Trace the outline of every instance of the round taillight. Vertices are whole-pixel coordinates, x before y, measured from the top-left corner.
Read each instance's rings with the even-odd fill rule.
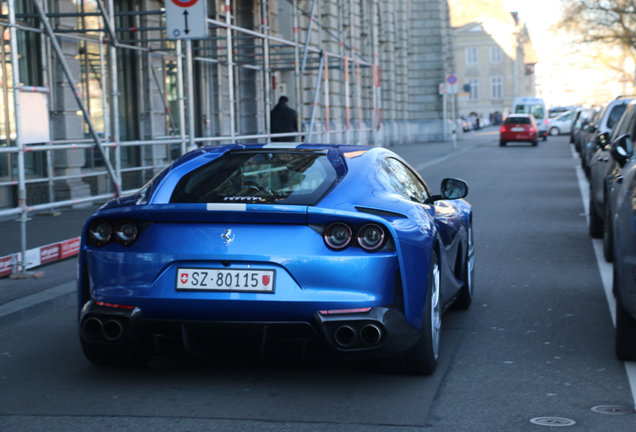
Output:
[[[120,244],[124,246],[129,246],[135,242],[137,238],[138,234],[138,229],[136,225],[133,221],[127,219],[123,219],[118,222],[115,226],[114,233],[116,241]]]
[[[348,246],[351,240],[352,235],[352,231],[350,227],[343,223],[337,222],[328,226],[323,235],[325,243],[332,249],[343,249]]]
[[[364,249],[370,251],[376,250],[382,247],[384,240],[385,236],[384,231],[379,225],[373,224],[368,224],[359,229],[357,238],[359,245]]]
[[[97,246],[102,247],[106,245],[110,241],[112,234],[112,229],[110,224],[106,221],[101,219],[93,222],[90,227],[89,232],[89,236],[92,242]]]

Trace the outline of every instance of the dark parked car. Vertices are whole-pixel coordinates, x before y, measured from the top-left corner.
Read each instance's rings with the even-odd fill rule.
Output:
[[[612,195],[615,191],[613,189],[615,180],[620,173],[620,167],[610,154],[611,144],[620,137],[629,136],[631,140],[635,137],[631,135],[634,125],[634,116],[636,112],[636,101],[632,101],[627,105],[622,115],[616,123],[611,133],[605,132],[601,134],[595,139],[594,146],[597,150],[591,158],[589,164],[590,178],[589,231],[591,236],[595,238],[603,237],[604,251],[604,256],[608,263],[612,261],[613,248],[612,243],[612,226],[613,202]]]
[[[613,203],[611,216],[613,224],[613,290],[616,297],[616,352],[618,359],[626,361],[636,361],[636,279],[634,271],[636,262],[636,159],[634,157],[633,140],[636,136],[635,123],[636,113],[633,109],[630,115],[628,132],[617,137],[612,143],[609,150],[613,159],[621,170],[614,178],[612,197]]]
[[[586,126],[589,121],[589,118],[594,114],[594,109],[590,108],[589,109],[581,108],[575,111],[573,124],[570,135],[570,143],[575,145],[575,149],[579,154],[581,152],[580,143],[579,137],[584,126]]]
[[[443,179],[440,195],[434,195],[419,174],[397,155],[385,149],[351,146],[276,143],[227,146],[194,150],[173,163],[137,193],[111,201],[88,219],[82,232],[77,292],[80,341],[86,357],[95,364],[137,366],[148,362],[155,353],[175,348],[193,354],[244,351],[261,358],[288,355],[304,357],[324,352],[341,358],[387,358],[394,372],[429,375],[436,369],[439,353],[442,313],[451,305],[464,310],[470,305],[473,293],[474,255],[471,205],[462,199],[468,193],[467,183],[457,179]]]
[[[507,143],[512,142],[530,142],[534,146],[538,146],[538,130],[535,118],[532,114],[511,114],[505,119],[503,124],[500,128],[500,146],[506,146]]]
[[[603,133],[610,133],[615,124],[623,113],[627,105],[633,98],[622,97],[620,96],[615,99],[606,103],[594,117],[589,126],[585,138],[585,143],[582,147],[581,156],[581,164],[587,176],[590,176],[589,165],[592,157],[598,148],[598,142],[596,139]]]

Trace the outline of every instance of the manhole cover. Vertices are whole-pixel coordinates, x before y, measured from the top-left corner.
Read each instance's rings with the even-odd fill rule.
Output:
[[[590,409],[594,412],[603,414],[614,415],[621,415],[630,414],[634,412],[632,408],[627,407],[623,406],[609,405],[602,405],[600,406],[596,406]]]
[[[537,425],[555,427],[571,426],[577,424],[574,420],[558,417],[538,417],[530,420],[530,422]]]

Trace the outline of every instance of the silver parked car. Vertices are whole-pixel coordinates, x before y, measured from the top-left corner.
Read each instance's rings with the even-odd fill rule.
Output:
[[[560,114],[548,120],[547,130],[550,135],[555,136],[562,134],[570,134],[571,132],[574,119],[575,111],[571,110]]]

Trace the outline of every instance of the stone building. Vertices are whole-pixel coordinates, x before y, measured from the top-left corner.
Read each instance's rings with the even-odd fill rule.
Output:
[[[19,213],[19,189],[24,189],[30,212],[58,203],[78,205],[108,199],[118,181],[123,191],[134,190],[191,147],[240,142],[269,142],[269,112],[283,93],[297,111],[302,129],[291,141],[384,145],[440,140],[442,136],[442,102],[437,85],[454,69],[449,7],[445,0],[207,0],[207,36],[190,42],[169,40],[165,32],[166,18],[163,0],[118,0],[38,1],[47,18],[39,16],[33,0],[16,0],[4,4],[0,25],[3,31],[0,94],[0,218]],[[16,128],[14,95],[27,88],[45,89],[50,117],[50,140],[23,144]],[[16,45],[13,55],[10,34],[12,15],[15,19]],[[59,53],[45,27],[49,24],[60,46]],[[75,95],[81,98],[85,110],[81,111]],[[66,72],[78,88],[75,93]],[[13,81],[14,72],[19,72],[19,80]]]
[[[536,96],[535,67],[538,60],[527,28],[516,12],[507,13],[499,0],[489,0],[476,7],[466,8],[467,0],[451,0],[451,19],[453,27],[453,40],[460,87],[467,85],[458,98],[458,115],[467,116],[472,113],[486,117],[495,112],[506,113],[511,109],[514,98],[520,96]]]

